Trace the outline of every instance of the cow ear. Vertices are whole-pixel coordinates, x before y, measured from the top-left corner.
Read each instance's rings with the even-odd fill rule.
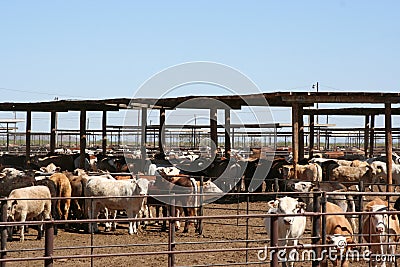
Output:
[[[390,215],[392,220],[396,220],[397,218],[397,214],[392,214]]]
[[[56,167],[55,172],[61,172],[61,168],[60,167]]]
[[[297,204],[297,208],[301,209],[306,210],[306,203],[302,202],[300,202]]]
[[[332,236],[330,235],[326,235],[326,239],[327,243],[331,243],[332,241]]]
[[[370,211],[372,210],[372,206],[368,204],[365,206],[365,211],[369,212]]]
[[[12,202],[12,206],[14,206],[18,204],[17,200],[15,200]]]
[[[274,200],[272,200],[267,203],[270,208],[276,208],[277,206],[276,201]]]

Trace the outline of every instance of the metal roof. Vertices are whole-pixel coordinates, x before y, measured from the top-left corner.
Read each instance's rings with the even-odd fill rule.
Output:
[[[273,93],[267,93],[243,95],[203,96],[188,96],[172,98],[138,98],[134,99],[126,98],[122,98],[95,100],[63,100],[40,102],[8,102],[0,103],[0,111],[43,111],[41,112],[55,111],[60,112],[85,110],[90,111],[117,111],[121,109],[146,107],[172,109],[177,107],[182,108],[194,108],[209,109],[211,102],[215,108],[226,108],[239,109],[243,106],[265,106],[266,100],[269,106],[280,107],[289,107],[296,103],[305,106],[311,106],[315,103],[357,103],[380,104],[385,103],[400,104],[400,93],[376,93],[354,92],[347,93],[327,92],[275,92]]]

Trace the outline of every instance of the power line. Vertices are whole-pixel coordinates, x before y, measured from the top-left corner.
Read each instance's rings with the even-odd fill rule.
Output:
[[[94,97],[80,96],[75,96],[63,94],[55,93],[51,92],[33,91],[26,90],[16,89],[1,87],[0,86],[0,90],[6,91],[17,92],[25,93],[36,94],[44,95],[59,96],[65,97],[80,98],[92,98]]]

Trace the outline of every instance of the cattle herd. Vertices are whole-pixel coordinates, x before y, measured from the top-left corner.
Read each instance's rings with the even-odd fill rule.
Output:
[[[214,160],[200,157],[185,158],[157,156],[142,166],[140,160],[128,159],[124,157],[108,156],[87,157],[84,168],[78,168],[79,159],[75,156],[63,154],[32,158],[28,165],[23,156],[3,155],[0,159],[0,198],[7,198],[7,220],[23,222],[29,220],[39,221],[53,219],[60,222],[55,226],[93,233],[99,231],[97,223],[79,224],[80,219],[95,219],[100,216],[111,221],[106,223],[105,231],[116,230],[116,215],[132,218],[152,217],[154,212],[158,218],[160,210],[164,216],[168,216],[167,199],[173,192],[178,215],[195,216],[199,214],[199,203],[210,202],[230,192],[276,192],[275,197],[271,194],[258,194],[260,200],[268,203],[269,209],[265,211],[265,229],[271,237],[271,219],[268,214],[280,214],[278,232],[279,246],[286,247],[286,259],[292,266],[296,260],[295,252],[303,235],[307,230],[307,212],[316,212],[313,201],[315,192],[327,192],[326,212],[324,230],[321,236],[326,236],[324,243],[331,244],[339,255],[343,255],[346,251],[357,243],[356,233],[363,235],[363,242],[369,243],[369,249],[374,255],[395,254],[395,243],[399,241],[400,235],[399,218],[392,212],[400,208],[400,201],[378,198],[367,198],[359,194],[351,195],[352,191],[382,191],[387,182],[386,156],[382,156],[368,159],[330,159],[321,157],[302,160],[295,167],[286,157],[269,159],[257,157],[242,158],[233,156],[229,159],[219,158]],[[394,153],[392,167],[393,185],[400,184],[400,158]],[[340,256],[333,261],[334,266],[348,266],[348,258]],[[129,221],[128,234],[137,234],[138,221]],[[362,210],[368,214],[361,222],[356,214]],[[19,240],[24,241],[24,225],[19,228]],[[9,227],[8,235],[9,241],[13,241],[13,228]],[[186,220],[183,231],[188,232],[191,221]],[[38,226],[38,240],[42,235],[42,227]],[[166,229],[166,223],[164,219],[162,229]],[[360,183],[366,188],[359,188]],[[198,193],[203,193],[200,200]]]

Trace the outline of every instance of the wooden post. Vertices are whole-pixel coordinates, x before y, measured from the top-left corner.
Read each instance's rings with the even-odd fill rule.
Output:
[[[210,138],[212,142],[211,147],[211,159],[213,159],[214,160],[216,155],[216,151],[218,147],[218,142],[217,123],[217,109],[215,108],[210,108]]]
[[[230,131],[231,133],[231,122],[230,109],[225,109],[225,156],[228,160],[230,158],[231,144]]]
[[[369,126],[370,128],[369,121],[369,115],[367,115],[365,116],[365,120],[364,137],[364,154],[367,159],[368,155],[368,151],[369,135],[369,129],[370,131]]]
[[[104,110],[102,116],[102,154],[104,155],[106,154],[107,146],[107,112],[108,111]]]
[[[0,246],[1,251],[0,255],[0,259],[4,260],[7,259],[7,228],[6,226],[2,226],[1,228],[0,226],[0,233],[1,237],[0,242],[1,243]],[[7,200],[4,200],[0,201],[0,216],[1,214],[0,222],[7,222],[8,217],[7,215],[7,211],[8,207],[7,204]],[[0,267],[6,267],[6,263],[7,262],[4,261],[0,262]]]
[[[146,107],[142,107],[141,110],[141,170],[144,171],[145,163],[147,156],[146,149],[147,123],[147,109]]]
[[[369,153],[369,157],[372,158],[374,154],[374,143],[375,133],[374,129],[375,125],[375,115],[371,114],[370,131],[370,138],[369,143],[370,141],[369,149],[370,147]]]
[[[165,140],[165,124],[166,112],[164,107],[160,108],[160,115],[159,132],[159,145],[158,143],[160,153],[163,154],[164,154]]]
[[[299,105],[298,114],[298,128],[299,133],[298,146],[298,155],[299,159],[303,159],[304,157],[304,130],[303,111],[303,106],[301,105]]]
[[[56,128],[57,112],[53,111],[51,113],[51,124],[50,129],[51,127],[50,134],[50,153],[53,154],[55,150],[56,144]]]
[[[30,159],[31,141],[31,129],[32,117],[32,113],[29,109],[27,112],[26,123],[26,154],[25,152],[26,158],[26,165],[29,170],[30,167]]]
[[[80,113],[80,164],[80,168],[85,169],[85,159],[86,141],[86,110],[81,110]]]
[[[391,114],[391,103],[386,101],[385,106],[385,147],[387,159],[386,161],[387,169],[387,181],[388,183],[387,188],[387,192],[393,192],[392,171],[392,135]]]
[[[292,153],[293,157],[294,175],[293,179],[297,179],[297,173],[296,166],[298,162],[299,158],[299,112],[300,106],[297,102],[292,105]]]
[[[309,115],[309,157],[310,159],[313,158],[314,144],[314,115]]]

